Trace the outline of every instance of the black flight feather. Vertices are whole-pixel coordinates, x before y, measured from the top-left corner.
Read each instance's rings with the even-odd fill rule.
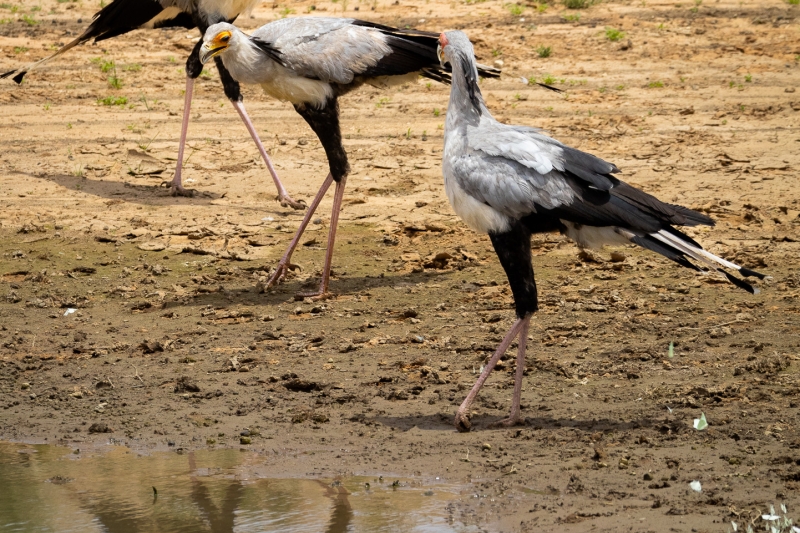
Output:
[[[250,39],[259,49],[263,53],[268,57],[283,66],[285,65],[281,57],[282,54],[281,51],[274,47],[272,43],[268,42],[257,37],[250,37]]]

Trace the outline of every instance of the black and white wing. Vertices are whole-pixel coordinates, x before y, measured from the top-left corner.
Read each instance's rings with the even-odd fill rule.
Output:
[[[461,187],[478,200],[514,219],[531,218],[532,223],[544,223],[544,227],[560,227],[563,232],[583,246],[591,247],[608,243],[631,242],[656,252],[686,267],[698,270],[710,269],[719,272],[736,285],[750,292],[758,292],[750,284],[730,274],[725,269],[736,271],[745,276],[764,276],[709,253],[697,242],[673,226],[715,225],[712,218],[682,206],[668,204],[616,178],[613,174],[619,172],[614,165],[594,156],[566,146],[534,129],[510,126],[482,120],[480,125],[468,139],[468,150],[454,162],[453,169]]]
[[[359,77],[364,79],[403,75],[418,72],[439,81],[449,81],[449,76],[441,67],[436,53],[438,34],[414,30],[401,30],[378,24],[354,19],[319,17],[299,17],[275,21],[254,31],[250,36],[270,45],[281,52],[281,63],[298,75],[311,79],[344,85],[351,83]],[[482,74],[489,76],[499,76],[499,71],[490,68]]]

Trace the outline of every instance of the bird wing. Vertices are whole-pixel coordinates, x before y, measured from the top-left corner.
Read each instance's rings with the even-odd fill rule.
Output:
[[[446,158],[445,165],[451,172],[461,189],[477,200],[514,219],[536,212],[537,208],[552,209],[571,203],[576,195],[567,180],[555,167],[558,159],[544,146],[531,145],[523,148],[513,141],[521,141],[525,139],[512,131],[493,140],[487,139],[483,132],[467,129],[467,145],[460,153]]]
[[[416,30],[404,30],[362,20],[321,17],[301,17],[281,20],[263,26],[251,34],[252,38],[268,43],[280,51],[282,64],[301,76],[332,83],[349,84],[357,77],[366,78],[403,75],[415,72],[439,81],[449,83],[449,72],[441,67],[437,56],[438,34]],[[482,75],[496,78],[499,74],[499,70],[480,65],[479,70]]]
[[[592,155],[564,145],[533,128],[510,126],[482,117],[479,124],[467,129],[467,149],[452,163],[461,187],[477,199],[514,218],[546,210],[561,219],[597,227],[621,226],[644,231],[656,231],[670,224],[683,225],[714,224],[710,218],[687,208],[664,203],[656,198],[617,179],[611,174],[619,171],[616,166]]]
[[[482,117],[477,133],[469,138],[469,147],[489,155],[506,157],[536,171],[540,174],[546,174],[553,170],[570,173],[600,190],[610,190],[612,183],[607,176],[619,171],[616,166],[592,155],[564,145],[537,129],[520,126],[508,126],[486,117]]]
[[[284,19],[267,25],[253,32],[252,37],[270,43],[280,52],[282,64],[301,76],[332,83],[346,84],[351,83],[356,76],[360,75],[378,63],[381,58],[391,53],[391,49],[386,43],[380,32],[353,25],[353,19],[341,19],[317,17],[304,17],[300,18]]]

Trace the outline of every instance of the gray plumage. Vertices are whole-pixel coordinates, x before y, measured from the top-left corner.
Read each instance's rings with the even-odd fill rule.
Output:
[[[711,254],[674,226],[714,225],[711,218],[683,207],[668,204],[621,181],[612,175],[620,171],[613,165],[594,156],[566,146],[535,129],[501,124],[492,117],[483,100],[478,85],[472,45],[462,32],[454,31],[440,35],[439,56],[452,65],[452,86],[444,134],[443,169],[446,193],[456,213],[475,229],[488,234],[509,282],[513,296],[517,319],[483,369],[475,384],[457,410],[454,423],[459,431],[470,431],[470,407],[495,366],[516,338],[518,343],[514,390],[509,417],[498,423],[505,426],[521,424],[521,396],[528,330],[531,317],[538,309],[538,294],[531,259],[531,234],[558,230],[587,248],[608,243],[634,243],[661,254],[683,266],[699,270],[709,269],[720,273],[736,286],[754,293],[758,291],[751,284],[731,274],[726,270],[736,271],[745,276],[764,276]]]
[[[200,54],[203,62],[218,54],[231,74],[238,82],[259,85],[271,96],[298,105],[324,106],[328,100],[366,83],[380,87],[414,80],[419,74],[441,81],[449,81],[449,73],[437,63],[436,42],[438,34],[413,30],[403,30],[349,18],[311,17],[297,17],[278,20],[258,28],[249,36],[231,24],[219,23],[208,28]],[[490,67],[481,66],[482,75],[497,76],[500,72]],[[215,42],[215,38],[226,32],[231,36],[225,43]]]
[[[450,74],[437,58],[438,34],[424,31],[398,29],[362,20],[319,17],[299,17],[272,22],[247,35],[231,24],[219,23],[208,28],[199,52],[200,60],[205,63],[212,58],[219,59],[236,81],[260,85],[266,93],[278,99],[291,102],[318,137],[325,151],[330,171],[313,201],[287,251],[280,260],[267,286],[279,283],[288,271],[291,256],[311,216],[332,183],[336,181],[336,187],[325,262],[319,291],[312,294],[316,297],[327,297],[335,233],[346,180],[350,167],[342,139],[339,121],[339,97],[366,83],[378,86],[415,80],[419,75],[443,82],[450,82]],[[479,70],[489,76],[498,76],[499,70],[474,65],[476,76]]]
[[[681,206],[670,205],[619,180],[613,174],[620,172],[615,165],[565,145],[534,128],[504,125],[494,119],[485,104],[477,84],[472,45],[461,31],[443,33],[446,44],[442,51],[446,60],[453,66],[451,97],[447,113],[443,159],[443,173],[448,196],[457,214],[476,230],[487,233],[503,233],[517,221],[524,219],[534,232],[537,223],[545,230],[557,229],[585,247],[633,242],[663,254],[685,266],[699,269],[695,263],[719,272],[732,279],[722,268],[736,270],[745,275],[756,275],[751,271],[708,253],[697,243],[671,226],[713,225],[713,219]],[[734,283],[752,292],[758,291],[738,278]]]

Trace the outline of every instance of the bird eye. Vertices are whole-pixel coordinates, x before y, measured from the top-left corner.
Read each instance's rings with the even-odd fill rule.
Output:
[[[230,39],[230,35],[226,34],[222,36],[220,40],[223,42],[228,42]]]

